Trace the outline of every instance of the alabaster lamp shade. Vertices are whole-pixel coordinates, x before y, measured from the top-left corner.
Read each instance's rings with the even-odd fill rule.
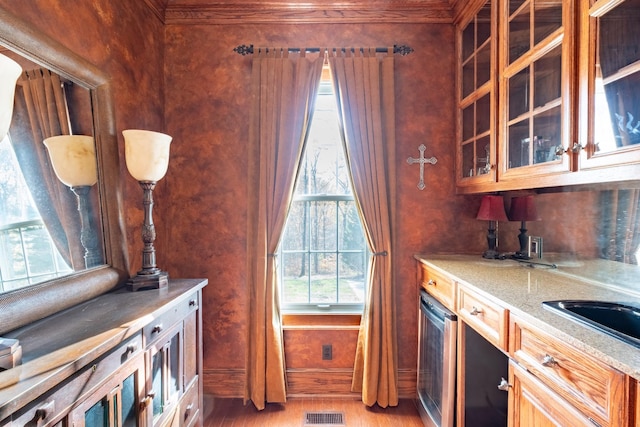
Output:
[[[487,237],[488,249],[482,254],[483,258],[494,259],[500,258],[500,255],[497,249],[497,222],[508,220],[504,207],[503,197],[495,195],[485,195],[482,200],[477,214],[476,219],[489,221],[489,225]]]
[[[0,54],[0,140],[4,139],[4,138],[8,132],[12,117],[14,103],[15,89],[17,80],[21,73],[22,69],[19,64],[4,55]]]
[[[156,182],[163,178],[167,171],[169,159],[170,145],[172,137],[162,133],[152,131],[135,129],[122,131],[125,141],[125,157],[128,170],[131,175],[139,182]]]
[[[69,187],[88,186],[93,186],[97,181],[97,169],[94,138],[92,136],[78,135],[63,135],[47,138],[43,142],[47,148],[54,170],[59,180]]]

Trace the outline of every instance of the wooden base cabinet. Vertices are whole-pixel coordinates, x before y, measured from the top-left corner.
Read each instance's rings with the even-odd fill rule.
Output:
[[[509,395],[509,427],[546,427],[569,426],[574,427],[585,426],[592,427],[597,426],[535,377],[513,361],[509,365],[509,382],[510,386]]]
[[[0,426],[75,427],[189,427],[202,425],[202,317],[200,307],[205,279],[171,280],[168,290],[150,290],[131,292],[121,290],[106,294],[68,310],[5,335],[20,340],[25,358],[19,367],[0,373]]]

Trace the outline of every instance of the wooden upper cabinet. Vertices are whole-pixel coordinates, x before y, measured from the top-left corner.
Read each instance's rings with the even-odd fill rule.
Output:
[[[580,45],[579,131],[578,142],[580,149],[580,169],[585,170],[640,162],[640,0],[580,0]]]
[[[495,97],[496,75],[494,71],[496,67],[496,0],[487,0],[482,2],[470,2],[469,11],[458,26],[457,35],[458,61],[458,120],[456,181],[459,187],[466,187],[486,183],[494,183],[496,179],[496,159],[495,124],[496,102]]]
[[[500,36],[502,40],[499,61],[501,73],[500,86],[500,133],[499,180],[506,181],[515,179],[526,184],[526,179],[536,175],[566,173],[572,169],[571,152],[565,154],[571,134],[571,77],[573,73],[571,57],[573,53],[571,34],[573,10],[571,0],[502,0],[501,7]]]

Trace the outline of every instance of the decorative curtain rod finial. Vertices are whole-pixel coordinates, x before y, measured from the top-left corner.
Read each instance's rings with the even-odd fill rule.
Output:
[[[240,45],[233,49],[233,51],[243,56],[245,56],[249,54],[253,54],[253,45]]]

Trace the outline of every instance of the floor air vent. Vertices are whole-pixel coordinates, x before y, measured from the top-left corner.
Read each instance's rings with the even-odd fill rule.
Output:
[[[340,412],[306,412],[305,415],[305,421],[304,426],[344,426],[344,414]]]

